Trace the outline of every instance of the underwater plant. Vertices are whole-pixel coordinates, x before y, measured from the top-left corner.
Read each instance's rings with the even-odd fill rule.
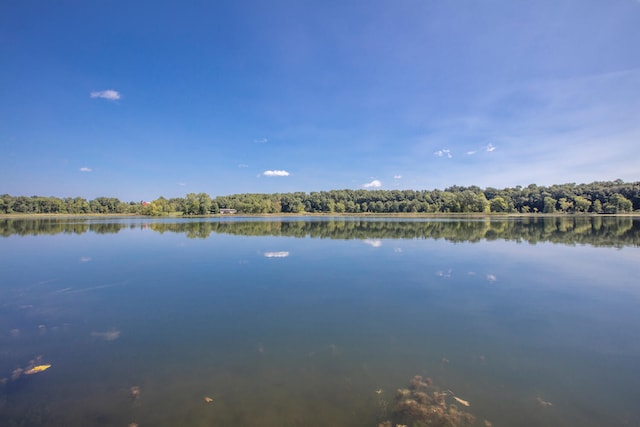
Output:
[[[409,382],[409,387],[397,390],[394,403],[391,410],[390,419],[380,423],[377,427],[392,427],[396,426],[419,427],[458,427],[472,425],[475,421],[475,416],[461,409],[458,405],[469,406],[468,402],[454,395],[450,390],[440,391],[433,385],[431,379],[416,375]],[[455,403],[446,403],[449,395]]]

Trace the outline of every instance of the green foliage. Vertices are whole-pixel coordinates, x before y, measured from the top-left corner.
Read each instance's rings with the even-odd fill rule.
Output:
[[[545,187],[532,184],[524,188],[519,186],[505,189],[454,186],[441,190],[335,190],[306,193],[302,192],[267,194],[248,193],[223,196],[212,198],[206,193],[191,193],[182,198],[165,199],[161,197],[150,203],[142,202],[124,203],[115,198],[100,197],[89,201],[82,198],[29,197],[4,195],[0,196],[0,214],[30,214],[34,213],[51,214],[65,213],[70,214],[139,214],[159,217],[176,211],[189,216],[219,214],[220,208],[235,209],[239,214],[320,213],[359,214],[364,213],[485,213],[491,212],[508,213],[514,212],[525,213],[626,213],[640,210],[640,182],[628,183],[617,180],[610,182],[598,182],[577,185],[573,183]]]
[[[168,200],[163,197],[160,197],[152,202],[144,205],[140,212],[141,214],[151,216],[163,216],[168,214],[172,212],[172,208]]]
[[[500,196],[497,196],[492,199],[490,203],[490,211],[493,212],[508,212],[508,205],[504,198]]]
[[[598,213],[602,213],[603,211],[602,203],[600,200],[596,199],[593,203],[593,212]]]
[[[556,212],[557,200],[551,197],[547,196],[548,197],[544,197],[544,201],[543,210],[544,213],[552,213]]]
[[[632,207],[616,198],[609,205],[609,212],[629,212],[640,209],[640,185],[636,183],[626,184],[620,181],[576,185],[573,183],[548,187],[539,186],[532,184],[525,188],[519,187],[502,189],[454,186],[443,190],[424,191],[404,190],[338,190],[307,193],[263,194],[246,194],[230,195],[214,199],[223,208],[235,209],[240,213],[252,214],[261,213],[397,213],[477,213],[498,212],[509,213],[513,212],[528,213],[596,213],[605,212],[602,204],[609,203],[614,194],[629,194]],[[280,203],[281,211],[268,207]]]
[[[558,200],[558,204],[560,212],[566,212],[564,213],[573,212],[574,206],[573,201],[568,200],[566,197],[563,197]]]
[[[579,196],[575,196],[574,201],[575,212],[588,212],[591,206],[591,201],[585,197]]]
[[[611,196],[608,202],[604,204],[604,212],[612,214],[630,212],[632,209],[632,202],[620,194],[615,193]]]

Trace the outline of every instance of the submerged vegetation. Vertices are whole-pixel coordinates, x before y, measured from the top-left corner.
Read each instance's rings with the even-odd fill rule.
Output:
[[[564,213],[578,213],[613,214],[640,211],[640,182],[626,183],[620,180],[605,182],[595,182],[588,184],[565,184],[546,187],[533,184],[526,187],[518,186],[504,189],[454,186],[441,190],[337,190],[306,193],[302,192],[265,194],[240,194],[212,197],[205,193],[191,193],[182,198],[159,198],[150,202],[124,202],[112,197],[100,197],[89,201],[81,197],[65,198],[34,196],[30,197],[5,195],[0,196],[0,214],[128,214],[158,216],[180,214],[189,216],[219,214],[223,208],[242,214],[274,214],[335,213],[339,214],[388,213]]]
[[[471,425],[475,422],[475,418],[472,414],[460,408],[470,406],[469,402],[457,396],[450,390],[442,391],[433,385],[432,380],[418,375],[411,379],[407,388],[397,390],[394,404],[391,411],[390,419],[380,423],[378,427],[408,426],[415,427],[455,427]],[[489,422],[485,421],[485,426]]]

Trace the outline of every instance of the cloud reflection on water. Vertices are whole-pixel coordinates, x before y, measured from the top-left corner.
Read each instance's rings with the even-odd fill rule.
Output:
[[[289,256],[291,254],[287,251],[277,251],[275,252],[264,252],[263,255],[264,257],[269,258],[284,258]]]
[[[382,246],[382,240],[378,239],[367,239],[363,240],[363,244],[364,243],[371,246],[372,247],[377,248]]]

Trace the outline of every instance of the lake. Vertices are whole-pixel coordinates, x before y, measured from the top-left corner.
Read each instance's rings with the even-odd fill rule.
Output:
[[[1,219],[0,229],[0,426],[311,426],[446,425],[507,426],[640,426],[640,217],[535,216],[518,218],[273,218],[151,219],[147,218]],[[36,366],[48,366],[40,372],[28,373]]]

